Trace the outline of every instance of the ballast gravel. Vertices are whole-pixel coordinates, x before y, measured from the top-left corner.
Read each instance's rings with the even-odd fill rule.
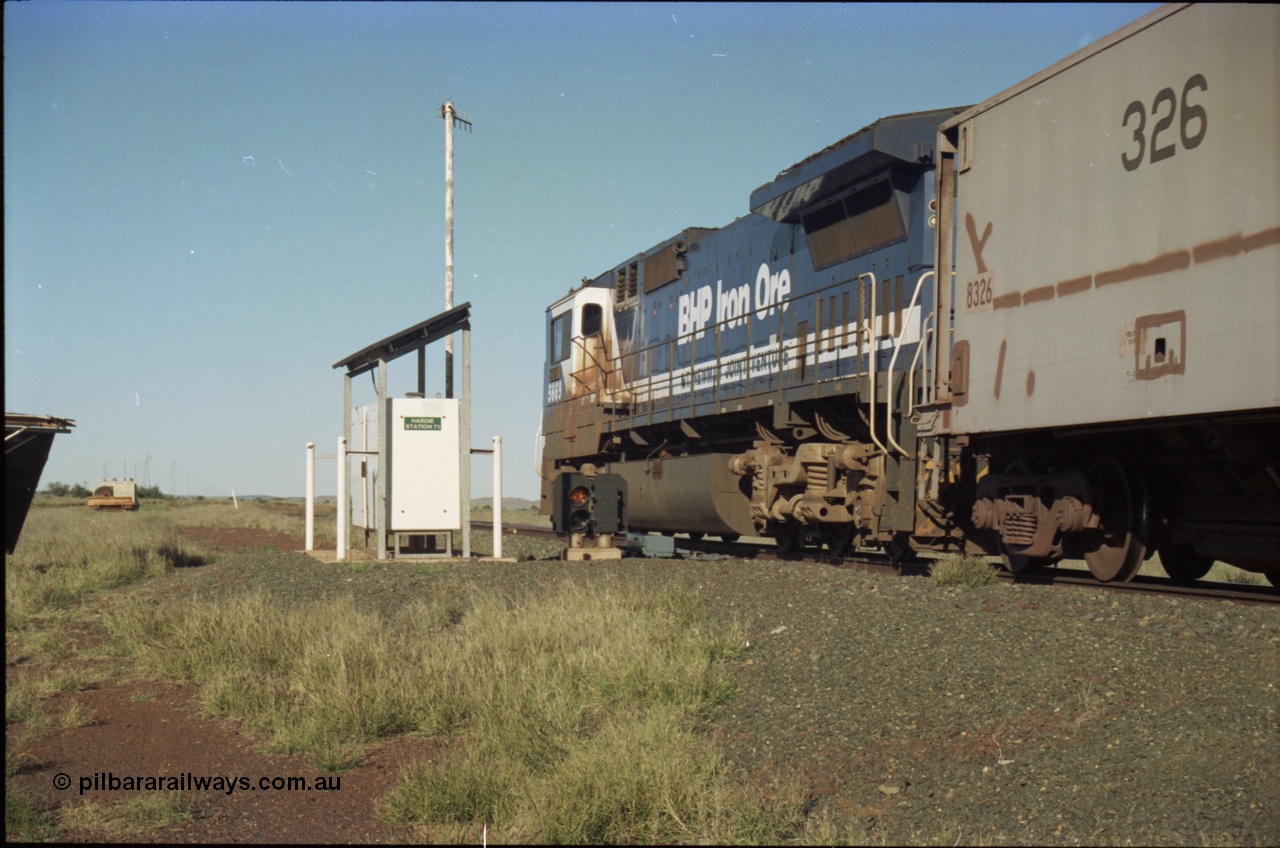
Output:
[[[735,670],[741,690],[709,727],[733,776],[768,788],[798,779],[808,793],[810,815],[823,816],[843,839],[872,844],[1280,845],[1280,607],[1120,593],[1091,588],[998,584],[977,588],[939,587],[926,577],[891,577],[824,565],[757,559],[478,562],[441,564],[396,562],[299,568],[297,555],[265,556],[250,581],[277,596],[304,601],[345,593],[386,612],[444,586],[517,594],[569,580],[675,583],[697,593],[709,618],[740,623],[744,645]],[[505,552],[521,557],[545,556],[555,545],[516,539]]]

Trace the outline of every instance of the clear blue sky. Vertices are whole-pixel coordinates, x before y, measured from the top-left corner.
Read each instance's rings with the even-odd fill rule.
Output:
[[[884,115],[979,102],[1146,13],[1154,4],[905,5],[831,4],[47,3],[4,5],[5,410],[75,418],[78,427],[56,439],[41,482],[89,483],[101,476],[135,476],[178,494],[301,496],[306,441],[331,454],[341,429],[342,379],[333,362],[444,310],[444,127],[438,108],[451,99],[475,128],[456,137],[455,303],[473,303],[473,446],[504,438],[506,495],[537,498],[533,453],[540,412],[544,309],[570,288],[688,226],[719,227],[748,212],[749,192],[794,163]],[[397,395],[416,388],[415,356],[391,364],[388,389]],[[443,344],[428,357],[428,393],[443,391]],[[476,458],[473,495],[490,494],[489,460]],[[335,463],[321,460],[316,488],[334,492]],[[374,399],[368,376],[357,381],[356,403]]]

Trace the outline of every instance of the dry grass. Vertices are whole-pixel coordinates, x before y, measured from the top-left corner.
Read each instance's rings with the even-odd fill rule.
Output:
[[[125,607],[107,619],[112,637],[159,677],[199,680],[209,712],[243,719],[268,737],[272,751],[309,753],[320,770],[340,769],[356,761],[365,742],[410,732],[452,739],[438,761],[421,763],[407,771],[380,809],[388,822],[418,825],[429,840],[458,838],[458,828],[493,827],[495,837],[545,841],[773,841],[793,835],[803,819],[799,794],[766,803],[730,787],[714,749],[700,730],[716,708],[735,692],[727,666],[743,641],[735,630],[708,630],[695,599],[678,591],[621,585],[584,586],[566,583],[522,601],[441,593],[441,600],[416,604],[390,619],[357,609],[347,598],[299,608],[257,593],[217,604],[197,601]]]
[[[980,557],[956,554],[949,554],[935,561],[930,568],[930,576],[936,586],[958,586],[973,587],[989,585],[998,581],[997,572],[987,561]]]
[[[266,501],[247,501],[238,501],[238,508],[230,502],[210,501],[176,502],[171,511],[172,522],[182,527],[231,528],[253,529],[302,537],[305,533],[305,502],[280,500]],[[320,547],[336,545],[336,506],[332,504],[317,504],[314,527],[315,544]]]
[[[6,787],[5,798],[5,828],[7,840],[25,842],[51,841],[57,834],[57,822],[51,810],[10,787]]]
[[[5,610],[7,631],[22,630],[47,613],[68,608],[89,592],[120,587],[148,577],[162,576],[176,567],[200,562],[200,555],[183,540],[180,529],[160,513],[92,513],[87,510],[50,509],[31,511],[15,553],[7,559],[5,571]]]
[[[176,792],[160,792],[108,803],[91,802],[63,806],[57,815],[62,829],[87,831],[112,837],[140,836],[161,828],[191,820],[192,802]]]

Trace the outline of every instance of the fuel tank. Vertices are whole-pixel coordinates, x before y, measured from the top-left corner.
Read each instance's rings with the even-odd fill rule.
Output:
[[[754,535],[755,531],[750,515],[750,478],[737,476],[729,470],[729,461],[735,454],[713,453],[692,456],[656,458],[648,460],[609,463],[608,471],[626,478],[628,497],[628,529],[634,532],[659,531],[692,533]]]

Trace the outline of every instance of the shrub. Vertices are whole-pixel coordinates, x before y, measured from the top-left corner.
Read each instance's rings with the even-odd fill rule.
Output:
[[[950,554],[936,561],[930,568],[930,575],[936,586],[955,586],[976,587],[992,584],[998,579],[995,571],[983,558],[959,554]]]

